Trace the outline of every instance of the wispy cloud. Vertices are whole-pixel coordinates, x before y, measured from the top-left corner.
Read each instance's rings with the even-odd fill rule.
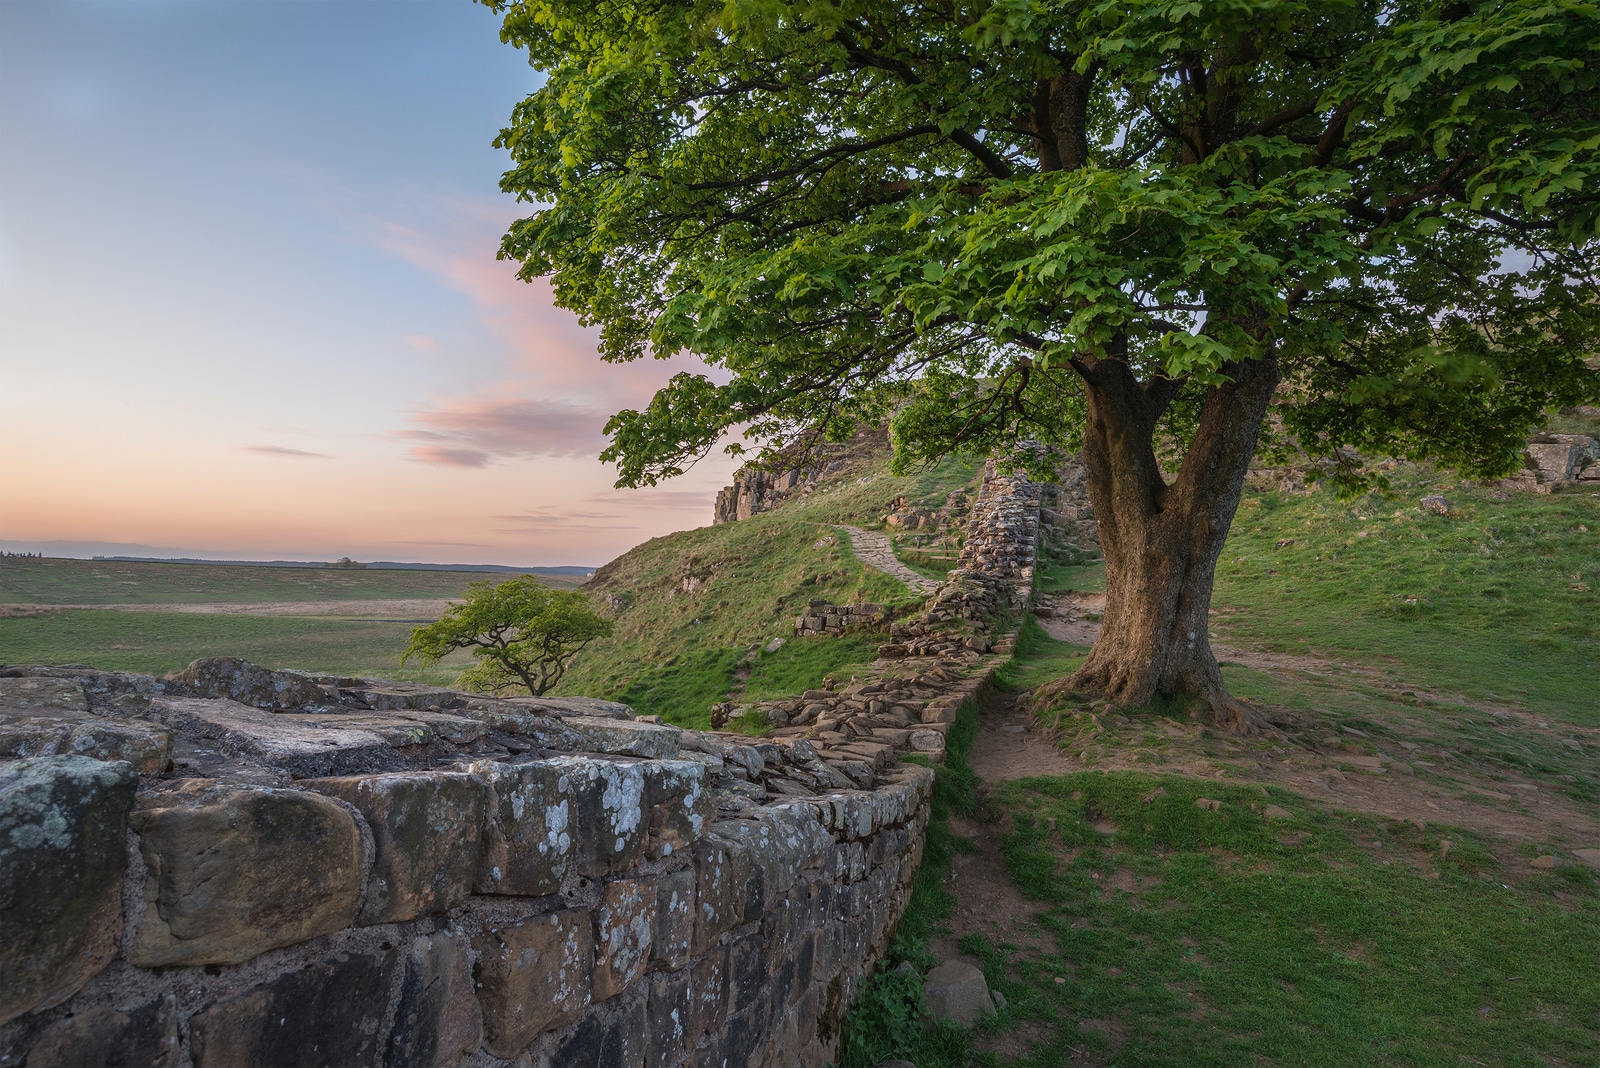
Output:
[[[250,452],[261,455],[296,458],[312,458],[325,459],[329,458],[328,454],[268,444],[246,444],[238,447],[238,451]]]
[[[560,457],[595,457],[605,445],[602,428],[608,415],[561,400],[464,398],[415,412],[412,419],[417,428],[396,432],[396,438],[418,442],[409,452],[418,460],[455,466],[485,467],[493,458]]]

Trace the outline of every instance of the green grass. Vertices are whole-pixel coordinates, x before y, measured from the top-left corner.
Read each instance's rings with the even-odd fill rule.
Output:
[[[876,657],[876,651],[886,638],[881,634],[850,634],[838,637],[794,638],[774,652],[761,651],[750,664],[750,673],[741,695],[743,700],[753,701],[792,695],[816,686],[829,675],[841,684],[846,684],[851,676],[864,670]]]
[[[304,567],[256,567],[241,565],[95,561],[47,558],[0,557],[0,604],[185,604],[219,602],[237,603],[374,599],[411,599],[456,597],[473,580],[503,581],[510,574],[437,571],[380,570]],[[577,577],[540,575],[541,582],[570,588]]]
[[[1290,653],[1311,651],[1399,670],[1412,682],[1471,699],[1497,700],[1584,724],[1600,724],[1600,691],[1594,682],[1600,651],[1600,496],[1517,494],[1498,500],[1486,488],[1465,488],[1426,469],[1404,466],[1394,472],[1395,499],[1371,495],[1343,503],[1326,490],[1302,495],[1247,493],[1218,567],[1212,628],[1222,639]],[[1453,512],[1443,517],[1420,511],[1415,502],[1428,492],[1443,492]]]
[[[1600,901],[1591,875],[1570,869],[1536,874],[1507,887],[1489,853],[1464,832],[1333,812],[1284,792],[1138,773],[1085,773],[1001,784],[993,799],[993,812],[1010,816],[1013,829],[1001,844],[1007,870],[1016,887],[1043,907],[1037,919],[1047,944],[1032,948],[968,935],[962,942],[1009,1001],[1008,1022],[1034,1021],[1047,1038],[1013,1065],[1060,1065],[1080,1051],[1119,1065],[1388,1064],[1412,1065],[1594,1063],[1600,1056],[1600,972],[1592,948],[1600,942]],[[1269,820],[1253,809],[1272,803],[1292,811],[1293,820]],[[1441,835],[1456,844],[1446,860],[1438,860]],[[1218,812],[1195,806],[1201,796],[1223,802]]]
[[[997,671],[997,680],[1004,689],[1011,691],[1030,690],[1056,678],[1072,674],[1081,666],[1088,647],[1077,646],[1050,638],[1030,613],[1024,619],[1019,631],[1014,656]]]
[[[192,660],[206,656],[242,656],[266,667],[303,669],[322,673],[373,676],[448,684],[471,662],[465,654],[455,654],[435,666],[397,663],[409,635],[410,624],[379,621],[285,616],[261,616],[66,609],[23,618],[0,618],[0,664],[82,664],[108,670],[121,670],[162,675],[185,668]]]

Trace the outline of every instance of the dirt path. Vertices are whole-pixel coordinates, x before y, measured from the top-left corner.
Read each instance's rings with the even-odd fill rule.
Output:
[[[839,526],[850,535],[852,551],[862,563],[901,581],[915,593],[927,595],[938,589],[938,583],[912,570],[895,557],[889,537],[884,533],[865,530],[850,526]]]
[[[219,602],[159,604],[140,603],[40,605],[4,605],[7,612],[21,616],[68,610],[96,610],[224,615],[329,617],[424,623],[436,620],[450,602],[446,599],[395,599],[391,600],[349,600],[241,603]]]

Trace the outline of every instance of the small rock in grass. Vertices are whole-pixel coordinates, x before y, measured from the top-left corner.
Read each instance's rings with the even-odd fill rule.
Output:
[[[1293,819],[1293,813],[1277,805],[1267,805],[1263,811],[1263,815],[1269,819]]]
[[[1449,502],[1442,495],[1427,495],[1421,499],[1420,504],[1423,509],[1439,515],[1446,515],[1450,510]]]
[[[1055,985],[1064,985],[1068,981],[1063,977],[1057,976],[1059,977],[1055,977],[1053,981]]]
[[[1158,787],[1141,798],[1141,803],[1147,805],[1152,803],[1157,799],[1166,795],[1165,789]]]
[[[1600,848],[1586,848],[1582,849],[1572,850],[1575,856],[1589,866],[1600,869]]]
[[[962,1027],[971,1027],[987,1015],[993,1015],[996,1011],[982,971],[968,961],[952,960],[940,964],[929,973],[925,981],[923,993],[928,1015],[936,1020],[949,1020]]]
[[[1542,855],[1535,858],[1531,863],[1531,867],[1538,869],[1553,869],[1562,865],[1560,859],[1552,855]]]
[[[1201,797],[1196,799],[1195,803],[1196,807],[1206,810],[1214,811],[1218,810],[1222,807],[1222,803],[1218,800]]]

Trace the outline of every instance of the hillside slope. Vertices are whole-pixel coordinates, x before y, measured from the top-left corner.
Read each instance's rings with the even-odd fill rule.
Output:
[[[847,678],[852,667],[871,661],[882,636],[796,639],[793,621],[813,599],[838,604],[868,602],[907,608],[923,602],[899,581],[863,566],[853,555],[848,537],[835,523],[877,528],[896,506],[940,510],[954,491],[975,487],[981,475],[982,461],[955,458],[921,474],[897,478],[886,473],[890,456],[886,445],[868,443],[852,450],[836,470],[797,491],[773,509],[742,520],[672,534],[643,543],[600,569],[585,587],[596,607],[616,621],[615,635],[588,648],[576,659],[557,693],[611,698],[682,724],[705,725],[711,705],[730,696],[762,697],[802,691],[830,673]],[[765,649],[777,637],[785,640],[774,652]]]

